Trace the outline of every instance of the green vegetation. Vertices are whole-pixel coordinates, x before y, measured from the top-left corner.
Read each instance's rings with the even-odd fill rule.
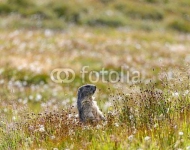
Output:
[[[119,27],[128,27],[130,28],[150,30],[156,29],[160,30],[163,29],[167,30],[167,28],[176,30],[182,32],[189,32],[190,10],[190,3],[186,0],[180,0],[182,1],[174,0],[173,1],[167,0],[158,1],[156,0],[135,0],[137,1],[129,0],[125,1],[123,0],[119,0],[103,1],[105,0],[91,1],[85,0],[79,1],[75,0],[69,1],[63,1],[59,0],[53,1],[49,0],[40,2],[27,0],[4,0],[0,5],[0,15],[3,16],[3,19],[11,14],[13,20],[6,24],[12,28],[24,27],[31,28],[43,28],[64,29],[67,23],[78,25],[98,26]],[[15,17],[19,17],[19,23],[17,18],[15,22],[14,19]]]
[[[3,0],[0,4],[0,108],[0,150],[9,149],[13,150],[26,149],[51,149],[55,150],[70,149],[93,149],[109,150],[138,149],[148,150],[157,149],[184,149],[190,150],[190,81],[189,71],[190,63],[190,56],[189,52],[190,44],[189,34],[190,30],[190,4],[189,0],[162,0],[126,0],[93,0],[69,1],[53,0],[41,1],[19,0]],[[101,73],[102,69],[108,72],[103,80],[102,75],[94,84],[98,87],[95,96],[98,104],[104,113],[107,120],[96,124],[83,125],[78,120],[76,105],[77,88],[86,83],[93,83],[97,78],[94,73]],[[51,80],[51,71],[57,68],[71,68],[75,73],[75,80],[70,83],[56,83]],[[140,74],[138,82],[134,82],[136,70]],[[114,74],[110,76],[110,72],[118,72],[120,79]],[[83,79],[82,73],[84,65],[86,66]],[[67,76],[62,72],[61,78]],[[114,83],[110,80],[117,81]]]

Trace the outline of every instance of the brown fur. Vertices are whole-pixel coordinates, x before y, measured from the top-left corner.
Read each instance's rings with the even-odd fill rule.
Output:
[[[97,88],[93,85],[85,85],[81,87],[80,86],[78,93],[77,106],[79,113],[79,118],[81,122],[88,122],[88,121],[92,122],[101,120],[105,120],[105,119],[102,112],[100,110],[97,104],[94,100],[92,96],[94,93],[96,89]]]

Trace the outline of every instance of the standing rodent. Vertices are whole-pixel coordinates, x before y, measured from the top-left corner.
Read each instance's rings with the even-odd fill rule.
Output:
[[[97,105],[96,101],[94,101],[92,96],[95,92],[96,90],[96,86],[91,84],[81,86],[78,90],[77,105],[77,106],[79,114],[79,118],[81,122],[93,122],[101,120],[105,120],[103,113],[102,113]]]

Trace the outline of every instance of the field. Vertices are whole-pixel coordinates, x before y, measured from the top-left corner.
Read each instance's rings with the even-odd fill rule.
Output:
[[[63,150],[82,149],[121,150],[126,149],[151,150],[155,149],[172,150],[190,150],[190,31],[190,2],[186,0],[165,0],[161,1],[155,0],[123,0],[113,1],[103,0],[59,1],[43,1],[3,0],[0,4],[0,119],[0,150],[34,149],[38,150],[43,149]],[[88,83],[95,84],[97,88],[95,98],[107,120],[96,124],[83,125],[79,122],[76,107],[77,91],[80,86]],[[69,83],[56,83],[51,78],[57,79],[55,73],[52,77],[52,70],[57,69],[71,69],[75,74],[74,80]],[[63,80],[67,76],[62,72],[59,77]]]

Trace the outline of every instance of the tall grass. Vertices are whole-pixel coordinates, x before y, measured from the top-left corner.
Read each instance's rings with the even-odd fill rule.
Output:
[[[188,148],[189,141],[188,137],[189,131],[189,110],[190,106],[189,91],[187,88],[189,85],[189,77],[183,77],[183,83],[179,84],[178,79],[173,79],[172,83],[167,79],[163,79],[162,84],[162,90],[159,90],[153,82],[146,85],[141,85],[140,90],[129,94],[124,92],[119,87],[114,93],[112,92],[108,97],[112,104],[108,109],[109,110],[105,115],[107,119],[105,122],[101,122],[94,124],[81,124],[78,119],[78,115],[73,106],[63,110],[57,111],[49,111],[37,114],[33,113],[25,114],[23,113],[19,121],[13,122],[13,126],[9,128],[8,132],[2,127],[3,139],[1,139],[1,148],[10,149],[18,149],[20,146],[26,149],[29,148],[41,148],[76,149],[80,148],[89,149],[135,149],[139,148],[148,149],[167,149]],[[136,89],[133,85],[131,89]],[[7,128],[8,124],[3,125]]]

